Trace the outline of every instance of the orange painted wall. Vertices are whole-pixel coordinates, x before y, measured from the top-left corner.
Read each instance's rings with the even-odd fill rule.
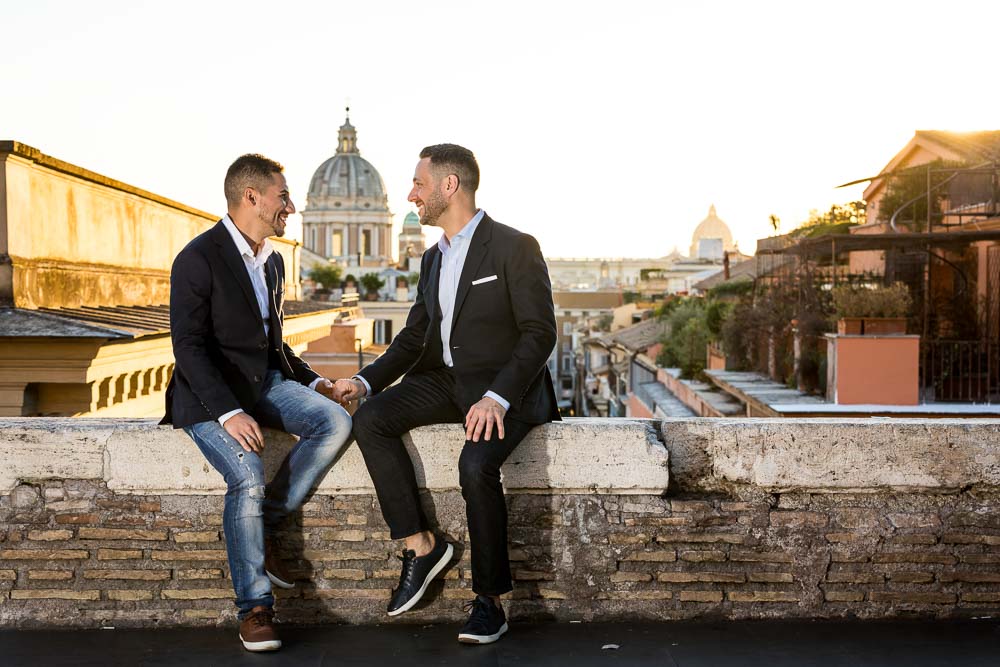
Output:
[[[629,394],[628,411],[628,417],[645,418],[654,418],[653,413],[633,394]]]
[[[835,336],[835,359],[836,403],[844,404],[916,405],[919,401],[919,336]]]

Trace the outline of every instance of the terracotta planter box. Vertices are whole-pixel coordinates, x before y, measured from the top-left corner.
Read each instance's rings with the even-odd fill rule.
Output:
[[[837,333],[840,335],[862,335],[864,330],[864,318],[848,317],[838,319],[837,326]]]
[[[864,318],[863,331],[863,335],[887,335],[906,334],[907,318]]]
[[[907,318],[848,317],[838,320],[837,329],[838,335],[893,335],[906,334]]]
[[[916,405],[919,401],[919,336],[899,335],[850,335],[826,334],[828,346],[827,357],[827,399],[838,404],[907,405]]]

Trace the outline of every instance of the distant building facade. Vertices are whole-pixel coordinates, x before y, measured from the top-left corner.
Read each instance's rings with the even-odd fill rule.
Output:
[[[338,142],[335,155],[323,162],[315,172],[311,180],[303,213],[303,244],[310,251],[335,262],[348,270],[363,269],[352,273],[364,273],[365,267],[373,270],[392,266],[392,217],[383,180],[376,168],[361,156],[357,143],[357,133],[348,116],[338,133]]]
[[[0,282],[0,416],[56,416],[157,417],[163,414],[165,389],[174,365],[169,329],[170,270],[174,257],[192,238],[217,223],[219,217],[57,159],[16,141],[0,141]],[[344,315],[332,305],[297,301],[300,297],[298,242],[273,237],[274,249],[283,256],[286,273],[285,341],[300,353],[310,341],[328,334],[333,323]]]

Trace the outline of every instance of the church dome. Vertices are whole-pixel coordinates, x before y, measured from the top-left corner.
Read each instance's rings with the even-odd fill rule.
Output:
[[[721,242],[720,255],[722,250],[731,251],[735,248],[731,231],[726,223],[717,216],[716,209],[713,204],[709,210],[708,216],[698,224],[692,236],[691,257],[703,256],[706,251],[703,241],[716,241]]]
[[[337,153],[322,163],[312,177],[308,192],[308,204],[311,209],[323,209],[388,211],[387,197],[383,179],[373,165],[362,157],[357,147],[356,130],[350,123],[349,115],[344,125],[339,128]]]
[[[404,227],[420,227],[419,218],[417,214],[411,211],[404,217],[403,224]]]

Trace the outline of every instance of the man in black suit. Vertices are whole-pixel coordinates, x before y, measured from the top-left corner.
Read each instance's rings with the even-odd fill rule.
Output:
[[[243,155],[230,166],[224,182],[228,215],[212,228],[193,239],[176,257],[171,272],[170,316],[175,369],[167,390],[165,423],[184,429],[227,483],[222,523],[240,623],[239,637],[249,651],[277,650],[282,645],[274,628],[272,584],[293,589],[294,579],[281,564],[275,539],[283,520],[299,506],[329,468],[351,434],[351,417],[335,399],[333,383],[317,374],[282,340],[284,264],[267,237],[284,235],[287,216],[295,211],[280,164],[260,155]],[[266,487],[260,454],[265,444],[260,425],[284,430],[300,437]]]
[[[459,642],[492,643],[508,629],[499,596],[513,589],[507,550],[507,515],[499,468],[534,425],[560,419],[546,362],[557,340],[549,275],[537,242],[532,237],[490,219],[474,202],[480,171],[471,150],[445,143],[423,149],[408,200],[417,205],[421,224],[441,226],[443,234],[439,243],[423,253],[416,300],[405,325],[382,356],[350,379],[337,380],[336,390],[344,401],[369,396],[354,415],[354,433],[369,470],[392,538],[405,540],[400,580],[387,609],[390,617],[411,609],[452,557],[454,547],[432,533],[420,503],[413,465],[400,436],[416,426],[438,423],[464,423],[467,438],[458,462],[461,489],[466,502],[475,600],[470,603],[470,618],[458,634]],[[401,384],[389,386],[404,373]]]

